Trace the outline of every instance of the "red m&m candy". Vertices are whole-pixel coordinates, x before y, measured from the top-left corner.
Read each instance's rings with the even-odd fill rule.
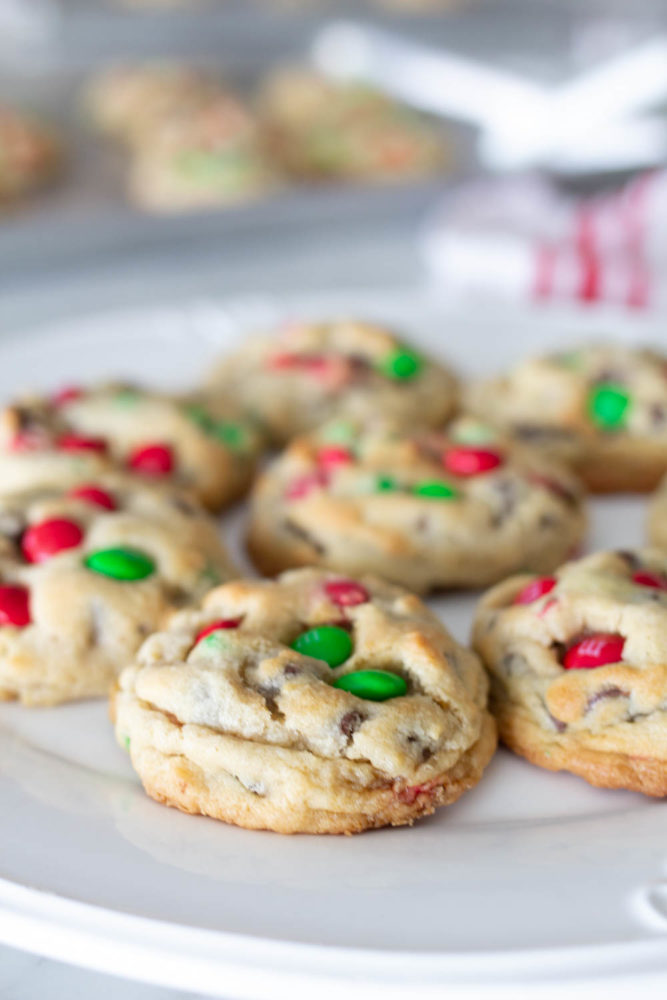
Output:
[[[22,540],[22,550],[25,557],[30,563],[41,563],[64,550],[78,546],[83,538],[83,533],[79,525],[67,519],[53,518],[31,526],[25,531]]]
[[[199,631],[195,638],[195,644],[196,644],[209,635],[219,630],[232,629],[237,628],[240,623],[240,619],[230,619],[228,620],[222,619],[213,622]]]
[[[105,490],[93,484],[86,484],[74,488],[69,491],[68,496],[85,501],[96,506],[109,510],[116,510],[116,503],[112,496]]]
[[[71,433],[67,433],[60,437],[57,443],[58,449],[68,451],[93,451],[103,453],[107,451],[108,446],[106,440],[100,437],[84,436]]]
[[[357,581],[346,579],[328,581],[324,586],[324,590],[328,597],[337,605],[342,607],[359,605],[370,601],[370,593]]]
[[[61,406],[78,399],[82,398],[84,394],[83,390],[79,387],[75,386],[65,386],[54,394],[52,397],[52,403],[56,406]]]
[[[328,481],[328,477],[325,470],[319,470],[319,471],[301,476],[291,482],[288,487],[285,495],[287,499],[294,500],[305,498],[313,491],[326,485]]]
[[[336,445],[330,445],[320,449],[317,456],[318,464],[323,468],[328,470],[343,465],[352,463],[353,457],[349,449]]]
[[[474,476],[489,472],[503,464],[503,458],[499,453],[493,450],[460,446],[449,449],[443,456],[443,464],[446,469],[453,474],[462,477]]]
[[[642,586],[663,590],[667,590],[667,579],[657,574],[647,571],[638,571],[633,574],[632,579],[635,584]]]
[[[145,475],[158,477],[170,474],[174,467],[174,460],[173,451],[169,445],[158,443],[154,443],[137,447],[130,455],[128,462],[130,468]]]
[[[572,645],[566,652],[563,659],[563,668],[568,669],[590,669],[621,661],[624,647],[625,639],[617,634],[599,633],[587,637]]]
[[[543,596],[551,592],[557,584],[556,578],[552,577],[542,577],[534,580],[520,591],[514,599],[513,604],[529,604],[534,602]]]
[[[0,625],[11,625],[19,627],[23,627],[29,624],[31,620],[29,608],[29,593],[26,587],[18,585],[5,585],[0,587]]]

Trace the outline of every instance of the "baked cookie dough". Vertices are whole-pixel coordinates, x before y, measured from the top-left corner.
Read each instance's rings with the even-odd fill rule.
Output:
[[[441,588],[485,586],[521,569],[547,573],[561,563],[581,542],[586,526],[582,489],[570,471],[526,448],[501,445],[493,431],[476,420],[459,418],[445,432],[423,431],[405,432],[386,422],[333,421],[309,436],[298,438],[265,471],[253,488],[247,543],[252,559],[261,571],[270,575],[293,566],[318,565],[353,575],[365,572],[376,573],[418,592]]]
[[[217,93],[220,85],[209,73],[196,67],[175,63],[129,64],[115,66],[101,73],[90,82],[84,96],[85,108],[88,116],[97,129],[118,140],[132,146],[143,143],[147,132],[155,122],[167,115],[190,113],[202,103]]]
[[[627,491],[644,492],[653,489],[667,469],[667,356],[656,351],[613,344],[595,344],[526,361],[505,376],[472,385],[465,404],[473,412],[508,430],[521,440],[568,461],[591,489],[597,492]]]
[[[274,183],[274,177],[264,150],[262,136],[253,115],[234,94],[222,90],[188,109],[178,108],[155,119],[144,131],[141,143],[136,146],[129,170],[128,185],[131,199],[141,207],[156,211],[181,211],[242,201],[264,194]]]
[[[296,322],[285,324],[276,332],[250,339],[235,353],[222,360],[208,377],[208,391],[234,401],[247,413],[261,424],[275,443],[284,443],[296,434],[311,430],[333,416],[371,417],[380,414],[411,425],[437,426],[453,412],[457,404],[458,386],[455,376],[444,366],[420,354],[390,330],[374,324],[351,320],[319,322]]]
[[[238,499],[249,485],[263,440],[249,421],[239,417],[220,396],[214,402],[174,397],[127,384],[112,384],[89,388],[67,387],[50,398],[26,398],[6,408],[0,415],[0,493],[42,485],[65,484],[95,476],[109,466],[122,467],[151,481],[190,490],[205,506],[216,511]]]
[[[260,110],[274,155],[287,172],[301,179],[320,181],[331,179],[339,181],[393,181],[406,180],[443,171],[451,157],[441,131],[422,115],[363,85],[338,83],[319,76],[311,71],[296,68],[280,70],[267,79],[259,99]]]
[[[0,205],[16,200],[48,183],[59,170],[61,163],[61,152],[59,144],[51,130],[40,121],[23,114],[0,102]]]
[[[171,620],[168,630],[150,637],[141,648],[136,664],[123,671],[113,698],[116,732],[150,796],[187,812],[203,814],[244,827],[288,833],[353,833],[376,827],[409,823],[454,800],[478,782],[495,748],[495,729],[486,709],[487,680],[476,656],[455,642],[437,618],[412,594],[371,577],[351,581],[316,569],[287,573],[277,581],[234,581],[209,592],[200,610],[180,613]]]
[[[551,577],[516,576],[495,587],[480,601],[473,632],[474,645],[492,675],[492,708],[498,722],[501,739],[513,750],[544,769],[570,771],[601,787],[633,789],[655,797],[667,795],[667,556],[657,550],[599,553],[563,566]]]
[[[18,698],[27,705],[50,705],[73,699],[105,695],[114,677],[131,661],[145,637],[163,625],[170,612],[198,599],[210,588],[234,574],[214,523],[191,500],[179,493],[153,490],[119,474],[108,474],[70,489],[46,488],[0,497],[0,698]]]
[[[648,514],[648,539],[651,544],[662,549],[667,549],[667,476],[661,482],[649,505]]]

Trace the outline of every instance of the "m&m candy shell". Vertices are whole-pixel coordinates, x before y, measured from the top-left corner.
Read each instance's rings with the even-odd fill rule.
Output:
[[[663,590],[667,590],[667,579],[657,574],[647,571],[637,571],[632,575],[632,580],[636,585]]]
[[[133,470],[147,476],[158,477],[169,475],[174,469],[174,458],[171,446],[160,443],[141,445],[131,453],[128,460],[129,467]]]
[[[155,570],[155,563],[147,554],[135,549],[123,547],[112,547],[91,552],[84,560],[84,565],[93,572],[121,581],[131,582],[141,580],[151,575]]]
[[[434,480],[423,482],[414,487],[413,494],[426,499],[455,499],[458,495],[458,491],[448,483]]]
[[[42,563],[62,551],[78,546],[83,538],[83,532],[76,522],[66,519],[54,518],[32,525],[24,532],[21,543],[22,550],[25,557],[30,563]]]
[[[500,454],[494,450],[460,446],[449,449],[443,457],[443,464],[450,473],[462,477],[476,476],[496,469],[502,464],[503,460]]]
[[[292,648],[303,655],[324,661],[332,668],[339,666],[351,656],[353,649],[351,637],[346,630],[337,626],[317,626],[303,633],[291,644]]]
[[[353,457],[349,449],[338,445],[330,445],[320,448],[317,455],[317,460],[320,467],[327,470],[332,470],[340,466],[349,464],[353,462]]]
[[[80,387],[71,385],[72,386],[66,386],[57,391],[52,397],[52,404],[57,407],[62,406],[81,398],[84,396],[84,392]]]
[[[621,662],[622,658],[625,640],[622,636],[615,634],[598,633],[587,637],[575,643],[565,653],[562,664],[565,669],[590,669],[600,667],[608,664]]]
[[[201,629],[197,634],[195,638],[195,644],[197,644],[208,636],[219,630],[236,629],[240,623],[240,619],[222,619],[213,622]]]
[[[353,580],[341,579],[329,581],[324,585],[324,591],[333,603],[341,607],[356,606],[370,601],[370,595],[364,586]]]
[[[57,446],[60,450],[69,451],[91,451],[101,453],[105,453],[108,449],[108,443],[104,438],[67,433],[61,436],[57,442]]]
[[[98,507],[109,510],[116,510],[116,503],[113,497],[105,490],[93,484],[84,484],[69,491],[68,496],[75,499],[79,499]]]
[[[333,686],[349,692],[362,699],[374,701],[383,701],[393,698],[402,696],[407,693],[407,684],[403,677],[387,671],[379,670],[365,670],[347,674],[337,679]]]
[[[23,627],[31,623],[29,604],[29,590],[21,585],[2,585],[0,589],[0,626],[10,625],[17,627]]]
[[[589,415],[593,423],[601,429],[616,429],[622,427],[625,422],[631,403],[631,396],[624,387],[613,383],[602,383],[595,387],[589,395],[588,404]]]
[[[407,380],[416,376],[420,371],[422,367],[422,362],[418,355],[404,348],[401,348],[394,351],[382,360],[379,367],[383,374],[390,378],[397,380]]]
[[[534,580],[521,590],[514,599],[513,603],[517,605],[521,605],[533,603],[553,590],[557,583],[556,577],[543,577]]]

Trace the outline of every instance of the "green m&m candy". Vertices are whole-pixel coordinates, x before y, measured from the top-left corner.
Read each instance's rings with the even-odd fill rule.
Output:
[[[381,361],[379,367],[383,374],[390,378],[398,380],[405,380],[410,379],[417,375],[421,369],[423,363],[417,354],[405,348],[398,348],[383,359]]]
[[[143,579],[151,575],[155,570],[155,564],[149,556],[137,549],[121,547],[113,547],[96,551],[89,554],[84,561],[84,565],[93,572],[118,580],[127,581],[135,581]]]
[[[292,643],[292,648],[303,655],[324,661],[332,668],[337,667],[350,657],[353,650],[352,641],[349,634],[345,629],[335,626],[317,626],[303,633]]]
[[[631,403],[631,396],[624,387],[614,383],[601,383],[591,391],[588,401],[588,407],[590,418],[595,425],[604,429],[613,429],[623,426]]]
[[[379,492],[392,492],[398,490],[398,485],[396,481],[392,476],[382,475],[376,479],[376,490]]]
[[[407,685],[405,680],[397,674],[381,670],[364,670],[344,675],[335,681],[333,686],[351,693],[360,698],[373,701],[382,701],[405,695],[407,691]]]
[[[417,496],[429,499],[454,499],[458,497],[458,492],[454,487],[443,481],[434,480],[420,483],[415,486],[413,492]]]
[[[238,450],[242,448],[245,441],[245,437],[243,429],[239,424],[225,421],[215,422],[212,432],[214,436],[232,450]]]

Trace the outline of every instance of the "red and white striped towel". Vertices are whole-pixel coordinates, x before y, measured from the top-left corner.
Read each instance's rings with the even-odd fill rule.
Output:
[[[667,310],[667,171],[655,171],[640,175],[614,192],[578,200],[565,197],[546,181],[533,176],[469,182],[445,199],[424,232],[423,247],[430,271],[449,292],[487,294],[510,299],[610,304],[638,310]]]

